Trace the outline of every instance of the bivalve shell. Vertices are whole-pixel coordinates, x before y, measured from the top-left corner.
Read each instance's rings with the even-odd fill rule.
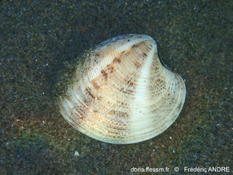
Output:
[[[137,143],[154,137],[166,130],[176,119],[181,111],[185,100],[186,92],[185,84],[182,78],[177,74],[170,71],[161,64],[157,52],[157,47],[156,43],[151,37],[147,35],[130,34],[116,37],[103,42],[87,54],[83,65],[78,67],[73,78],[73,83],[69,86],[67,91],[60,101],[60,111],[63,117],[75,128],[81,132],[93,138],[107,143],[122,144]]]

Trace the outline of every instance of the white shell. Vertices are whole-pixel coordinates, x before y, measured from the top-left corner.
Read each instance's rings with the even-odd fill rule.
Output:
[[[80,70],[79,66],[73,79],[73,84],[69,86],[66,95],[60,99],[60,111],[64,118],[75,128],[81,132],[95,139],[105,142],[117,144],[124,144],[135,143],[150,139],[158,135],[167,129],[177,118],[184,104],[186,94],[186,90],[184,82],[180,76],[163,67],[158,58],[156,42],[150,36],[144,35],[129,34],[115,37],[104,42],[99,45],[87,55],[84,64]]]

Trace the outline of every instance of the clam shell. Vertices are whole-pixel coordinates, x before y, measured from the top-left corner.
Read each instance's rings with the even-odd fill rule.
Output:
[[[83,65],[78,67],[73,79],[72,85],[69,85],[67,92],[60,100],[60,111],[62,115],[74,128],[87,135],[93,138],[104,142],[118,144],[124,144],[135,143],[147,140],[158,135],[167,129],[177,118],[184,104],[186,93],[185,83],[179,75],[170,71],[161,64],[157,52],[157,46],[155,41],[150,36],[146,35],[129,34],[116,37],[103,42],[87,54]]]

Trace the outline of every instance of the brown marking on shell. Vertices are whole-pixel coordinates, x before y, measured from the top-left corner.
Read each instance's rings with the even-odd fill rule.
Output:
[[[108,130],[107,132],[110,137],[116,138],[120,137],[119,134],[119,132],[112,130]],[[111,127],[113,126],[108,126]]]
[[[114,68],[113,64],[109,64],[108,66],[107,64],[106,71],[108,73],[113,73],[115,70],[115,66]]]
[[[113,120],[111,123],[107,123],[109,129],[110,128],[112,129],[107,131],[109,132],[107,133],[117,133],[119,136],[119,131],[115,131],[118,130],[127,130],[128,129],[126,124],[124,123],[117,123],[117,121],[114,122]]]
[[[119,90],[123,93],[128,94],[133,94],[134,91],[131,89],[126,88],[128,89],[126,89],[122,88]]]
[[[147,57],[147,53],[143,52],[143,57]]]
[[[155,82],[157,85],[162,87],[165,88],[166,81],[165,83],[165,81],[161,79],[157,79],[157,81]]]
[[[129,54],[129,50],[125,51],[123,51],[120,53],[120,57],[115,57],[111,63],[106,66],[106,67],[101,70],[101,75],[97,77],[91,81],[94,88],[97,89],[98,89],[104,85],[108,84],[106,83],[107,80],[110,75],[111,74],[115,72],[115,68],[114,64],[116,63],[120,64],[121,62],[121,58],[124,54],[124,56],[128,54]],[[131,85],[133,85],[132,82]]]
[[[120,53],[119,56],[121,58],[124,56],[128,57],[127,56],[133,51],[130,49],[126,50],[125,50]]]
[[[135,83],[134,82],[130,80],[129,83],[130,86],[135,86]]]
[[[133,73],[128,74],[124,79],[124,81],[127,85],[131,86],[135,86],[136,84],[136,82],[137,74]]]
[[[129,114],[126,112],[120,111],[112,110],[108,112],[108,114],[118,116],[116,117],[121,117],[125,118],[129,117]]]
[[[127,128],[127,127],[119,125],[109,124],[108,128],[119,130],[126,130]],[[111,130],[112,131],[107,131],[110,133],[114,133],[119,135],[119,132]]]
[[[108,74],[104,71],[106,70],[101,70],[101,73],[105,80],[107,80],[108,76]]]
[[[74,114],[77,114],[75,115],[79,117],[75,120],[80,120],[78,121],[83,120],[84,120],[84,116],[85,112],[86,111],[84,107],[76,107],[74,111]]]
[[[121,59],[117,57],[116,56],[113,60],[113,63],[121,63]]]
[[[128,84],[130,86],[135,86],[134,80],[132,79],[127,79],[125,80],[126,84]]]
[[[132,45],[131,49],[132,48],[133,49],[139,47],[141,43],[136,44]]]
[[[151,51],[151,45],[146,41],[142,42],[141,42],[137,44],[135,44],[130,48],[136,52],[138,53],[136,54],[142,54],[142,58],[144,59],[144,57],[147,57],[147,51],[148,53],[150,49]]]
[[[146,47],[148,43],[145,41],[141,41],[143,42],[140,42],[136,44],[132,45],[131,49],[132,48],[133,49],[138,48],[142,48],[140,47],[144,48],[143,47],[145,48]]]
[[[127,106],[129,105],[125,102],[121,102],[120,104],[126,106]]]
[[[90,96],[94,99],[96,98],[91,91],[91,88],[87,87],[86,90],[86,91],[89,95]]]
[[[109,75],[113,73],[115,70],[115,66],[114,68],[113,63],[109,64],[106,66],[107,67],[101,70],[101,75],[97,77],[96,79],[98,79],[98,81],[102,81],[105,80],[106,81],[107,80]],[[101,76],[102,78],[103,76],[103,79],[99,78],[97,78]],[[101,82],[100,84],[102,84]]]
[[[141,66],[142,64],[136,60],[133,62],[136,68],[142,67]]]
[[[122,51],[120,54],[120,56],[125,54],[129,51],[124,50],[126,51]]]

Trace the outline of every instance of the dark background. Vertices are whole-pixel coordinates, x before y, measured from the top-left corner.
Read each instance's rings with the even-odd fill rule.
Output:
[[[178,166],[182,172],[184,166],[193,167],[228,166],[232,169],[232,130],[232,98],[233,36],[233,0],[190,0],[186,1],[176,0],[134,0],[85,0],[75,1],[59,0],[55,1],[39,0],[25,1],[13,0],[1,0],[0,5],[0,175],[19,175],[41,174],[52,175],[59,174],[94,175],[129,175],[131,167],[171,168],[170,174],[175,174],[172,168]],[[111,145],[94,140],[73,129],[60,115],[56,106],[56,99],[62,91],[67,80],[83,52],[104,40],[118,35],[130,33],[148,34],[157,40],[160,58],[171,70],[178,73],[186,80],[187,96],[184,108],[176,122],[167,130],[156,138],[138,144],[126,145]]]

